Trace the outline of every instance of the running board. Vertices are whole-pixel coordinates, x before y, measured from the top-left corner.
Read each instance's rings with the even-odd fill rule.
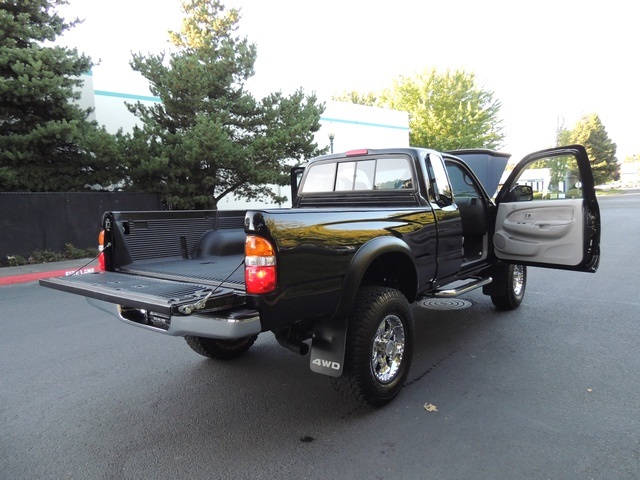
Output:
[[[490,277],[483,278],[479,277],[471,277],[469,282],[461,285],[457,285],[450,288],[442,288],[429,293],[424,297],[450,298],[454,298],[491,283],[493,279]],[[454,283],[443,286],[446,287]]]

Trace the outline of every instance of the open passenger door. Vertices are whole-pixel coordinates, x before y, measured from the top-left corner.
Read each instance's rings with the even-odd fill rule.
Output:
[[[600,213],[595,193],[593,175],[586,150],[579,144],[540,151],[526,156],[514,169],[499,192],[496,201],[498,208],[493,243],[495,255],[507,263],[589,272],[595,272],[598,268],[600,249]]]

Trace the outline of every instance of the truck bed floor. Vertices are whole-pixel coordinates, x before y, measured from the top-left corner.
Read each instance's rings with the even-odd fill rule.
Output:
[[[244,288],[244,272],[243,263],[244,255],[237,255],[215,256],[192,259],[184,259],[180,257],[137,261],[125,267],[120,268],[120,272],[171,280],[199,282],[206,284],[228,286],[232,288]]]

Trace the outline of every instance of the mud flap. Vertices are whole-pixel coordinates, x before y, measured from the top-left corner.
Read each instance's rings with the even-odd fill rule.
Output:
[[[315,323],[311,348],[310,363],[310,368],[313,372],[333,377],[337,377],[341,376],[343,369],[346,344],[347,322],[347,318],[342,318],[329,321]]]
[[[507,292],[507,275],[508,265],[501,262],[493,266],[490,272],[490,275],[493,280],[490,284],[482,286],[482,291],[484,295],[505,295]]]

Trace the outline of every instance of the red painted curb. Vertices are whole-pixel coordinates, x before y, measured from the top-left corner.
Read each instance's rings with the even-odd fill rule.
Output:
[[[93,273],[98,271],[98,264],[83,267],[79,269],[58,270],[42,272],[29,273],[4,277],[0,277],[0,285],[5,285],[29,282],[47,278],[63,276],[68,276],[76,274],[80,274]]]

